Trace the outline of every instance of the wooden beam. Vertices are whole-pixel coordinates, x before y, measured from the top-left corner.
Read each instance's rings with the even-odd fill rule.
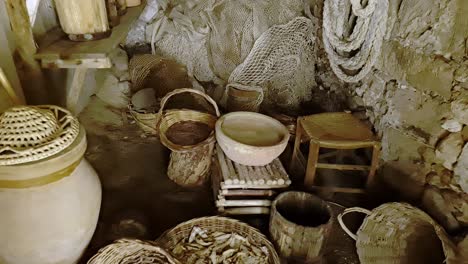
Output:
[[[70,89],[68,92],[66,102],[67,109],[71,111],[73,114],[77,114],[77,109],[78,103],[84,83],[88,69],[89,68],[78,68],[74,70],[73,77]]]
[[[4,0],[9,17],[10,23],[14,37],[19,60],[16,65],[28,103],[37,104],[47,103],[47,94],[45,88],[45,80],[38,62],[34,59],[34,55],[37,51],[36,45],[34,39],[30,20],[26,6],[26,2],[23,0]]]
[[[0,83],[6,91],[7,93],[14,105],[17,105],[24,104],[23,100],[18,97],[10,82],[6,76],[6,75],[2,68],[0,68]]]
[[[0,66],[3,70],[7,79],[11,85],[14,92],[19,98],[20,101],[24,102],[24,97],[23,92],[17,72],[13,58],[14,43],[10,25],[8,17],[5,6],[5,2],[1,1],[0,6]],[[12,106],[13,102],[9,99],[12,96],[7,95],[6,90],[0,87],[0,108],[0,112],[11,106]]]

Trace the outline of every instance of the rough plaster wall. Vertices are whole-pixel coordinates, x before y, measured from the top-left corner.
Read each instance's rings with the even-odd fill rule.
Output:
[[[468,226],[468,47],[468,20],[466,16],[468,9],[468,0],[390,0],[391,8],[395,15],[382,48],[382,54],[373,72],[360,83],[350,88],[353,107],[365,107],[367,115],[382,138],[382,157],[384,161],[382,172],[383,179],[404,198],[422,201],[422,205],[450,231],[456,230],[463,226]]]

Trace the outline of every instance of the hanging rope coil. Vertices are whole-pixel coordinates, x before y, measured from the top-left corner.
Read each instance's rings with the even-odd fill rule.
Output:
[[[323,39],[325,51],[327,52],[331,67],[335,74],[342,80],[346,82],[357,82],[366,76],[369,72],[379,56],[383,39],[385,34],[388,14],[388,0],[371,0],[367,1],[355,0],[326,0],[324,4],[323,23]]]

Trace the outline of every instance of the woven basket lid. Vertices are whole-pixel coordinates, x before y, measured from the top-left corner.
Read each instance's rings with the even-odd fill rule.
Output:
[[[41,160],[58,153],[71,145],[78,136],[80,127],[78,120],[74,117],[65,109],[55,106],[17,106],[9,109],[0,115],[0,166],[5,165],[12,165]]]

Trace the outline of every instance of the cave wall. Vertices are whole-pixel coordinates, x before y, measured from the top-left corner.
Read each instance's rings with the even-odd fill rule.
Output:
[[[368,117],[375,127],[382,139],[382,158],[384,162],[381,173],[384,181],[393,188],[401,198],[421,202],[423,207],[449,230],[453,231],[468,225],[468,50],[468,0],[389,0],[391,17],[380,58],[371,73],[359,83],[349,86],[351,108],[365,108]]]

